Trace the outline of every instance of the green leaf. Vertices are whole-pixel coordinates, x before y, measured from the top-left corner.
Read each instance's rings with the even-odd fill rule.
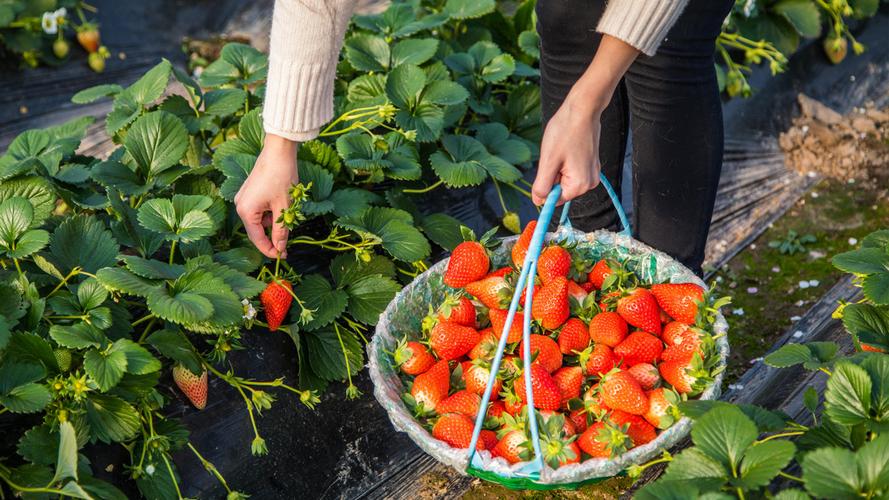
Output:
[[[491,12],[496,8],[496,4],[494,0],[447,0],[443,11],[453,19],[471,19],[480,17]]]
[[[889,484],[889,436],[884,434],[866,443],[858,450],[857,455],[858,473],[863,489],[871,491],[876,491],[881,490],[885,492]]]
[[[384,249],[397,259],[407,262],[413,262],[427,257],[431,251],[428,241],[413,224],[413,218],[406,212],[396,209],[377,207],[372,207],[365,210],[360,216],[346,217],[337,220],[335,224],[379,238]]]
[[[0,203],[0,239],[3,245],[9,248],[13,247],[18,237],[28,230],[33,219],[33,208],[29,201],[23,198],[15,197],[6,200]]]
[[[18,442],[17,449],[18,454],[30,462],[41,465],[52,465],[56,463],[60,439],[58,433],[51,428],[49,424],[42,424],[34,427],[24,433]]]
[[[471,137],[448,135],[443,138],[442,142],[447,153],[440,151],[434,152],[430,157],[430,163],[434,171],[445,183],[449,187],[455,188],[472,186],[481,184],[487,177],[485,168],[481,161],[488,159],[489,155],[482,144]]]
[[[432,82],[423,90],[422,100],[428,102],[441,105],[455,105],[465,102],[470,95],[463,86],[455,82],[447,80],[437,80]]]
[[[204,112],[211,115],[220,116],[227,116],[233,114],[243,108],[248,95],[244,90],[236,88],[227,88],[225,89],[218,89],[207,92],[204,97]]]
[[[536,30],[526,30],[519,34],[518,41],[519,48],[526,54],[535,59],[540,59],[540,38]]]
[[[815,359],[809,348],[801,344],[787,344],[765,357],[764,362],[771,366],[781,368],[788,367],[812,361]]]
[[[228,84],[247,85],[266,78],[268,66],[268,60],[266,56],[251,46],[240,43],[228,43],[223,46],[219,59],[207,66],[200,76],[200,82],[205,87],[216,87]]]
[[[120,85],[114,84],[102,84],[95,86],[86,88],[78,92],[71,97],[71,102],[75,104],[87,104],[102,98],[112,97],[120,93],[123,89]]]
[[[804,393],[803,398],[804,405],[809,411],[814,413],[817,410],[820,400],[818,392],[814,387],[811,386],[806,389]]]
[[[693,481],[683,480],[666,480],[662,479],[655,482],[649,483],[634,493],[635,500],[687,500],[691,498],[699,498],[699,489]]]
[[[703,485],[722,484],[726,478],[726,471],[721,464],[698,448],[688,448],[676,455],[664,474],[663,479],[667,481],[692,480]]]
[[[108,297],[108,292],[96,279],[90,278],[81,283],[77,288],[77,294],[78,302],[84,310],[94,309],[102,305]]]
[[[144,176],[153,177],[179,163],[185,153],[188,146],[188,133],[181,120],[166,111],[155,111],[146,114],[137,119],[128,132],[124,140],[124,145]]]
[[[93,500],[93,497],[80,486],[76,481],[70,481],[60,488],[60,489],[66,497],[77,498],[87,500]]]
[[[118,94],[115,98],[112,110],[106,117],[106,132],[111,136],[113,136],[126,127],[140,116],[144,108],[138,104],[128,93],[124,91]]]
[[[58,365],[49,342],[37,334],[18,331],[12,333],[4,355],[11,359],[15,359],[17,363],[34,363],[39,364],[45,367],[47,371],[54,372],[58,372]]]
[[[736,407],[725,407],[719,406],[708,412],[696,422],[691,432],[694,443],[704,453],[723,464],[728,470],[736,470],[746,449],[756,440],[758,434],[755,424]]]
[[[426,75],[424,71],[414,64],[403,64],[393,69],[388,75],[386,83],[386,92],[391,101],[398,107],[402,109],[412,109],[417,104],[419,96],[426,83]]]
[[[409,110],[401,109],[395,114],[396,124],[404,130],[414,130],[417,134],[417,142],[423,143],[435,141],[441,134],[444,124],[445,115],[443,110],[437,105],[427,102],[421,102],[413,108]]]
[[[171,70],[171,66],[170,62],[164,59],[146,73],[125,90],[133,100],[140,105],[147,106],[153,103],[160,98],[168,83]]]
[[[863,283],[863,291],[866,298],[876,305],[889,305],[889,271],[871,275],[864,278]]]
[[[165,320],[179,324],[185,324],[196,323],[210,319],[214,311],[213,305],[205,296],[192,292],[171,292],[164,288],[160,288],[151,292],[147,297],[147,304],[152,313]]]
[[[868,356],[860,365],[869,375],[872,382],[871,401],[871,410],[873,419],[883,422],[889,421],[889,356],[874,354]]]
[[[86,417],[92,435],[97,439],[105,443],[122,442],[130,439],[136,436],[140,429],[140,417],[138,412],[128,403],[115,396],[91,393],[85,404],[87,412]]]
[[[349,83],[346,95],[349,102],[354,103],[368,103],[372,102],[381,104],[384,103],[386,75],[380,73],[366,74],[353,79]]]
[[[866,275],[869,274],[885,272],[889,269],[889,253],[882,249],[871,247],[867,247],[838,254],[833,257],[832,261],[833,265],[842,271],[849,273],[862,274]]]
[[[127,367],[127,355],[121,350],[112,348],[106,351],[100,351],[96,349],[90,349],[84,356],[84,368],[86,372],[97,384],[102,392],[106,392],[117,384],[125,372]]]
[[[739,485],[748,490],[756,489],[768,485],[771,481],[783,468],[787,466],[794,457],[796,448],[792,442],[781,440],[772,440],[755,445],[747,449],[741,464]]]
[[[35,383],[28,383],[14,388],[5,395],[0,395],[0,405],[7,408],[11,413],[35,413],[41,411],[51,401],[52,397],[48,389],[42,385]]]
[[[129,196],[143,194],[152,186],[146,183],[141,177],[127,165],[116,161],[109,160],[100,162],[93,166],[90,171],[91,178],[106,188],[114,188],[124,194]]]
[[[302,330],[315,330],[328,325],[345,312],[349,296],[345,291],[333,288],[323,276],[317,274],[313,274],[304,277],[301,283],[294,289],[294,293],[305,303],[305,307],[313,310],[313,319],[307,324],[302,326]]]
[[[506,126],[500,123],[488,123],[475,126],[476,134],[476,139],[483,144],[488,151],[496,155],[512,165],[518,165],[527,162],[531,160],[531,152],[529,148],[525,143],[518,139],[512,138],[509,131]]]
[[[481,69],[480,77],[485,81],[491,83],[496,83],[504,80],[515,72],[516,66],[514,58],[508,54],[502,54],[495,57]]]
[[[849,450],[838,448],[821,448],[803,455],[801,462],[806,490],[815,497],[837,499],[858,498],[859,481],[855,455]]]
[[[108,339],[101,331],[91,325],[82,322],[69,325],[52,325],[49,330],[49,335],[55,342],[61,346],[76,349],[83,349],[91,347],[99,348],[107,343]]]
[[[800,42],[800,35],[791,23],[783,16],[776,13],[768,13],[750,18],[744,18],[740,16],[733,18],[743,36],[755,40],[763,39],[773,44],[782,54],[791,54],[795,52]]]
[[[186,243],[199,240],[212,234],[215,230],[215,225],[206,211],[212,204],[212,198],[201,195],[184,195],[178,194],[173,196],[172,200],[160,198],[151,199],[141,205],[138,211],[138,221],[146,228],[161,234],[169,241],[179,241]]]
[[[423,64],[434,56],[438,48],[438,40],[430,38],[411,38],[400,41],[393,46],[391,52],[391,67],[395,68],[406,63],[418,65]]]
[[[79,478],[78,483],[82,488],[95,498],[99,498],[103,500],[127,500],[127,496],[113,485],[107,482],[91,476],[83,476]]]
[[[99,270],[96,275],[100,283],[110,291],[117,291],[136,296],[146,297],[159,288],[158,284],[140,277],[125,269],[114,267],[108,267]]]
[[[459,220],[443,213],[434,213],[423,217],[420,224],[420,228],[429,239],[448,251],[452,250],[464,240],[459,229],[461,224]]]
[[[788,489],[779,492],[772,498],[775,500],[808,500],[811,498],[804,491],[797,489]]]
[[[49,233],[40,229],[33,229],[26,232],[20,236],[15,244],[15,248],[6,252],[9,257],[13,258],[22,259],[29,256],[42,249],[49,241]]]
[[[346,40],[344,49],[347,61],[355,68],[360,71],[366,71],[383,72],[389,68],[390,54],[390,50],[389,46],[384,39],[376,36],[364,34],[357,34]]]
[[[150,259],[145,259],[137,256],[125,255],[121,258],[129,270],[135,274],[144,278],[151,279],[157,279],[174,280],[183,274],[185,269],[182,265],[174,264],[169,264],[162,261]]]
[[[57,197],[53,187],[48,180],[42,177],[32,176],[0,181],[0,203],[14,197],[19,197],[27,199],[33,207],[33,214],[32,227],[38,227],[48,218],[54,209]]]
[[[166,329],[154,332],[147,338],[146,342],[157,350],[162,355],[184,366],[194,373],[200,373],[202,370],[202,363],[201,358],[197,355],[193,346],[184,334],[176,330]]]
[[[836,364],[827,384],[825,395],[825,412],[834,422],[845,425],[853,426],[867,421],[871,405],[871,396],[872,382],[867,372],[861,367],[845,361]]]
[[[333,330],[321,330],[313,332],[304,332],[300,335],[305,339],[308,347],[308,360],[312,370],[316,375],[327,381],[342,380],[346,379],[348,374],[346,363],[347,358],[351,373],[356,373],[362,369],[363,363],[363,350],[360,343],[351,332],[341,330],[339,335]]]
[[[160,370],[162,366],[159,360],[152,355],[149,351],[138,344],[128,339],[125,338],[114,341],[113,349],[121,352],[126,356],[126,372],[135,375],[143,375]]]
[[[390,278],[379,275],[369,275],[348,284],[345,289],[349,295],[349,313],[357,320],[370,325],[375,325],[380,315],[401,288],[399,284]]]
[[[76,434],[73,425],[68,420],[59,424],[59,432],[60,436],[59,443],[55,474],[52,480],[53,483],[69,478],[78,479],[78,448]]]
[[[843,324],[847,331],[861,342],[877,346],[889,347],[889,307],[878,307],[865,303],[859,304],[850,304],[843,309]]]
[[[53,233],[50,245],[51,259],[61,272],[67,274],[75,267],[79,267],[87,272],[95,274],[98,269],[114,265],[119,248],[118,244],[102,222],[93,216],[79,215],[66,218]]]
[[[301,162],[298,166],[300,181],[305,184],[311,182],[312,186],[310,190],[311,199],[317,202],[328,199],[334,185],[333,175],[325,169],[313,163],[307,162]]]
[[[375,193],[363,189],[346,187],[338,189],[331,194],[329,199],[334,205],[333,213],[338,217],[347,217],[354,216],[361,213],[371,205],[380,201],[380,197]]]
[[[373,255],[371,261],[366,263],[355,259],[350,255],[342,254],[334,258],[331,262],[329,268],[332,276],[338,288],[342,288],[362,278],[373,275],[379,275],[390,278],[394,278],[396,274],[394,263],[386,257],[381,255]]]
[[[821,20],[819,8],[814,3],[809,0],[780,0],[770,7],[773,11],[781,15],[795,28],[798,33],[804,37],[813,38],[820,36],[821,32]]]
[[[226,178],[220,187],[220,193],[223,198],[232,203],[235,196],[251,172],[256,161],[256,156],[242,153],[237,153],[227,156],[218,162],[218,169],[222,171]]]
[[[16,387],[30,383],[39,381],[46,376],[46,371],[42,365],[33,361],[23,362],[8,357],[0,363],[0,394],[6,394]]]
[[[871,248],[882,248],[889,251],[889,229],[884,229],[875,231],[869,234],[862,239],[861,244],[862,247]]]

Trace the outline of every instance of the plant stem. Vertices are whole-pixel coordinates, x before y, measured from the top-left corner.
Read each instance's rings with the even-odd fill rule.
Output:
[[[348,357],[348,353],[344,345],[340,331],[339,325],[334,321],[334,329],[337,335],[342,351],[344,355],[344,359],[347,372],[347,377],[350,387],[353,386],[351,376],[351,372],[350,361]]]
[[[155,314],[149,314],[137,320],[130,325],[134,327],[145,322],[155,318]]]
[[[444,183],[441,179],[431,185],[424,188],[412,189],[403,189],[401,192],[411,194],[422,194],[431,191]]]
[[[802,435],[805,432],[801,431],[792,431],[790,432],[785,432],[772,435],[757,441],[753,444],[759,444],[764,443],[773,439]]]
[[[142,343],[145,339],[151,328],[154,324],[157,318],[153,317],[146,326],[143,330],[138,340],[138,343]]]
[[[231,493],[231,490],[223,476],[219,472],[215,465],[210,462],[204,458],[192,444],[190,441],[187,444],[188,447],[199,460],[202,464],[206,470],[215,476],[217,480],[221,483],[228,493]]]
[[[13,258],[13,261],[16,269],[20,277],[22,277],[24,276],[19,263],[18,260],[19,259]]]
[[[175,476],[166,453],[163,453],[161,456],[165,464],[169,474],[171,481],[172,481],[177,494],[177,498],[180,500],[183,498],[177,481],[176,482]]]
[[[820,367],[819,370],[823,372],[829,376],[833,375],[832,374],[828,369],[824,367]]]
[[[530,199],[532,196],[530,192],[524,189],[517,186],[513,183],[505,183],[506,185],[511,187],[524,195]]]
[[[60,497],[66,496],[66,493],[59,489],[44,487],[29,487],[15,483],[4,473],[0,471],[0,478],[13,490],[24,493],[56,495]]]
[[[175,250],[177,241],[173,240],[171,243],[169,259],[169,264],[172,265],[174,260]]]
[[[779,471],[778,475],[784,478],[802,483],[805,481],[802,478],[786,473],[782,471]]]
[[[500,203],[505,215],[505,213],[509,211],[508,210],[503,199],[501,191],[499,184],[496,179],[495,180],[492,176],[492,181],[496,191]]]

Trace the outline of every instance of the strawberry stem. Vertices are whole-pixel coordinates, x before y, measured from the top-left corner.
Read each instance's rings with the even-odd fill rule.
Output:
[[[165,464],[169,474],[171,480],[173,484],[177,494],[177,499],[182,500],[182,496],[179,485],[176,479],[170,463],[166,453],[162,453],[161,456]]]
[[[216,477],[216,478],[222,485],[226,489],[227,493],[231,493],[232,491],[224,478],[215,466],[214,464],[204,458],[192,444],[190,441],[187,444],[188,447],[199,460],[206,470]]]
[[[172,265],[174,260],[175,250],[177,241],[173,240],[171,243],[169,257],[169,264]]]
[[[402,192],[409,194],[421,194],[429,192],[442,185],[444,181],[440,179],[436,182],[424,188],[410,189],[403,189]]]

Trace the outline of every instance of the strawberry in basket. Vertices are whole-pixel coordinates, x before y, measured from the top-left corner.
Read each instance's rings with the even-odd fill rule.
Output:
[[[494,373],[493,362],[515,287],[537,223],[529,223],[509,253],[513,265],[499,268],[492,252],[498,243],[492,230],[476,242],[470,230],[463,231],[466,240],[454,249],[442,280],[452,290],[440,304],[432,304],[419,334],[409,333],[395,350],[393,364],[400,370],[407,392],[403,398],[434,437],[458,449],[469,447],[477,413],[486,412],[477,448],[512,464],[533,459],[525,371],[529,370],[543,460],[554,468],[594,458],[609,458],[650,442],[680,419],[677,403],[697,396],[710,384],[718,371],[719,357],[713,333],[715,310],[727,301],[715,301],[696,283],[649,283],[641,272],[649,264],[611,255],[589,256],[571,244],[549,242],[539,253],[534,294],[528,307],[523,293],[507,337],[503,361]],[[532,331],[528,339],[530,365],[526,368],[523,322],[530,314]],[[479,407],[493,373],[494,382],[487,408]]]

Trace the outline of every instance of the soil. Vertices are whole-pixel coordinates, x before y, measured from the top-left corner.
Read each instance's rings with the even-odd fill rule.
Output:
[[[789,167],[802,173],[814,172],[830,178],[845,181],[851,179],[870,184],[875,187],[886,182],[889,177],[889,106],[879,109],[869,102],[864,107],[856,108],[844,116],[817,100],[800,93],[798,98],[801,114],[793,120],[793,125],[779,136],[779,144],[785,153],[785,161]]]

